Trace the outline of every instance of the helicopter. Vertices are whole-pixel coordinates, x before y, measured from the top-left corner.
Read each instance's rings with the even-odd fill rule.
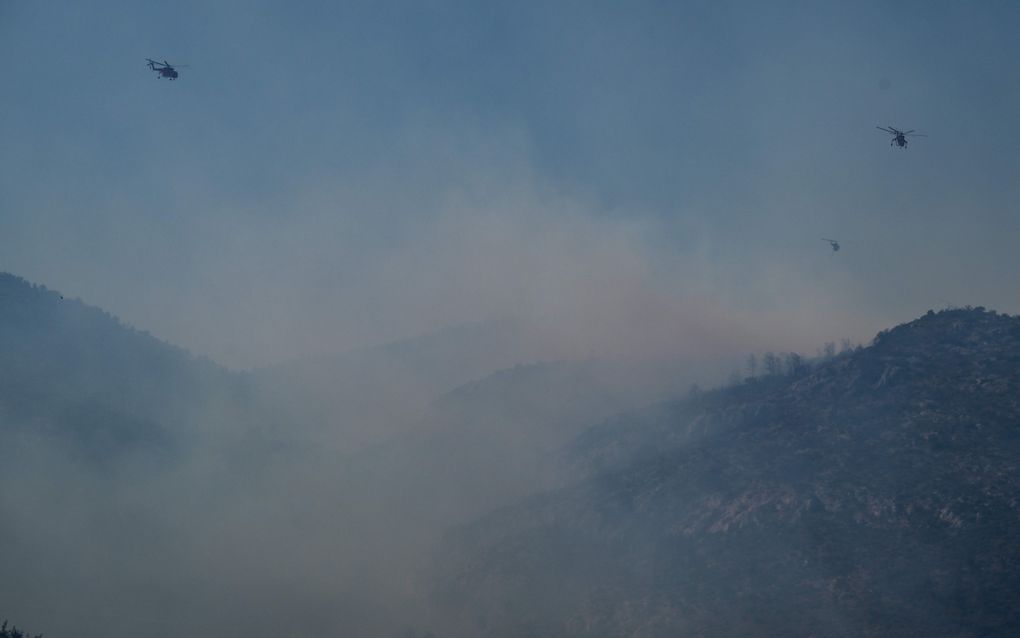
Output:
[[[840,243],[836,240],[825,238],[820,238],[824,241],[829,243],[834,254],[840,250]]]
[[[149,68],[157,72],[157,79],[164,77],[174,80],[178,78],[179,74],[175,67],[171,65],[166,61],[160,62],[146,58]],[[187,65],[177,65],[182,68],[189,66]]]
[[[901,131],[893,127],[884,128],[876,125],[876,128],[893,136],[890,145],[894,144],[901,148],[905,148],[908,143],[907,137],[927,137],[927,135],[915,133],[913,129],[908,131]]]

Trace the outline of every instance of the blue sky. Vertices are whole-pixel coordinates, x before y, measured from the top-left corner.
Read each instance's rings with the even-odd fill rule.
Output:
[[[876,330],[946,304],[976,304],[1018,313],[1020,102],[1020,6],[1007,2],[824,3],[820,2],[516,2],[510,3],[0,2],[0,267],[98,305],[166,339],[239,367],[315,352],[342,350],[523,310],[566,335],[593,316],[610,318],[581,350],[632,350],[626,326],[661,308],[661,324],[647,331],[668,343],[722,325],[739,347],[813,350],[823,339],[867,338]],[[156,79],[143,63],[146,56],[191,65],[175,83]],[[876,124],[927,132],[906,150],[892,149]],[[844,239],[843,252],[830,256],[822,236]]]

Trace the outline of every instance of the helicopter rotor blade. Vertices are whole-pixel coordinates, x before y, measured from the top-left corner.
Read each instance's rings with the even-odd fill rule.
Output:
[[[914,134],[909,134],[910,137],[927,137],[929,136],[925,134],[913,133]]]
[[[890,130],[879,126],[876,126],[876,128],[884,132],[888,133],[893,134],[893,131]]]

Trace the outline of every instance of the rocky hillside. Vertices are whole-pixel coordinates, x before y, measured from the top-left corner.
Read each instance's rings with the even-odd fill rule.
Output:
[[[588,431],[565,452],[565,461],[584,478],[571,487],[536,497],[452,533],[434,567],[438,613],[449,635],[524,636],[1020,636],[1020,319],[978,309],[936,312],[878,335],[872,345],[798,370],[791,376],[762,378]]]

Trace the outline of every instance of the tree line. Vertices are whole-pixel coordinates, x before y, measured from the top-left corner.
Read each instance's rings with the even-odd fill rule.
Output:
[[[855,345],[849,338],[843,338],[837,348],[836,342],[826,342],[822,347],[817,349],[815,357],[808,357],[796,352],[775,352],[769,351],[762,354],[752,353],[746,356],[744,362],[744,370],[736,369],[729,375],[727,386],[734,387],[749,382],[771,378],[794,378],[806,373],[815,365],[860,349],[861,345]],[[691,394],[696,394],[699,390],[695,389],[696,385],[692,387]]]
[[[0,626],[0,638],[42,638],[41,633],[34,636],[30,636],[15,626],[8,627],[8,622],[6,619]]]

